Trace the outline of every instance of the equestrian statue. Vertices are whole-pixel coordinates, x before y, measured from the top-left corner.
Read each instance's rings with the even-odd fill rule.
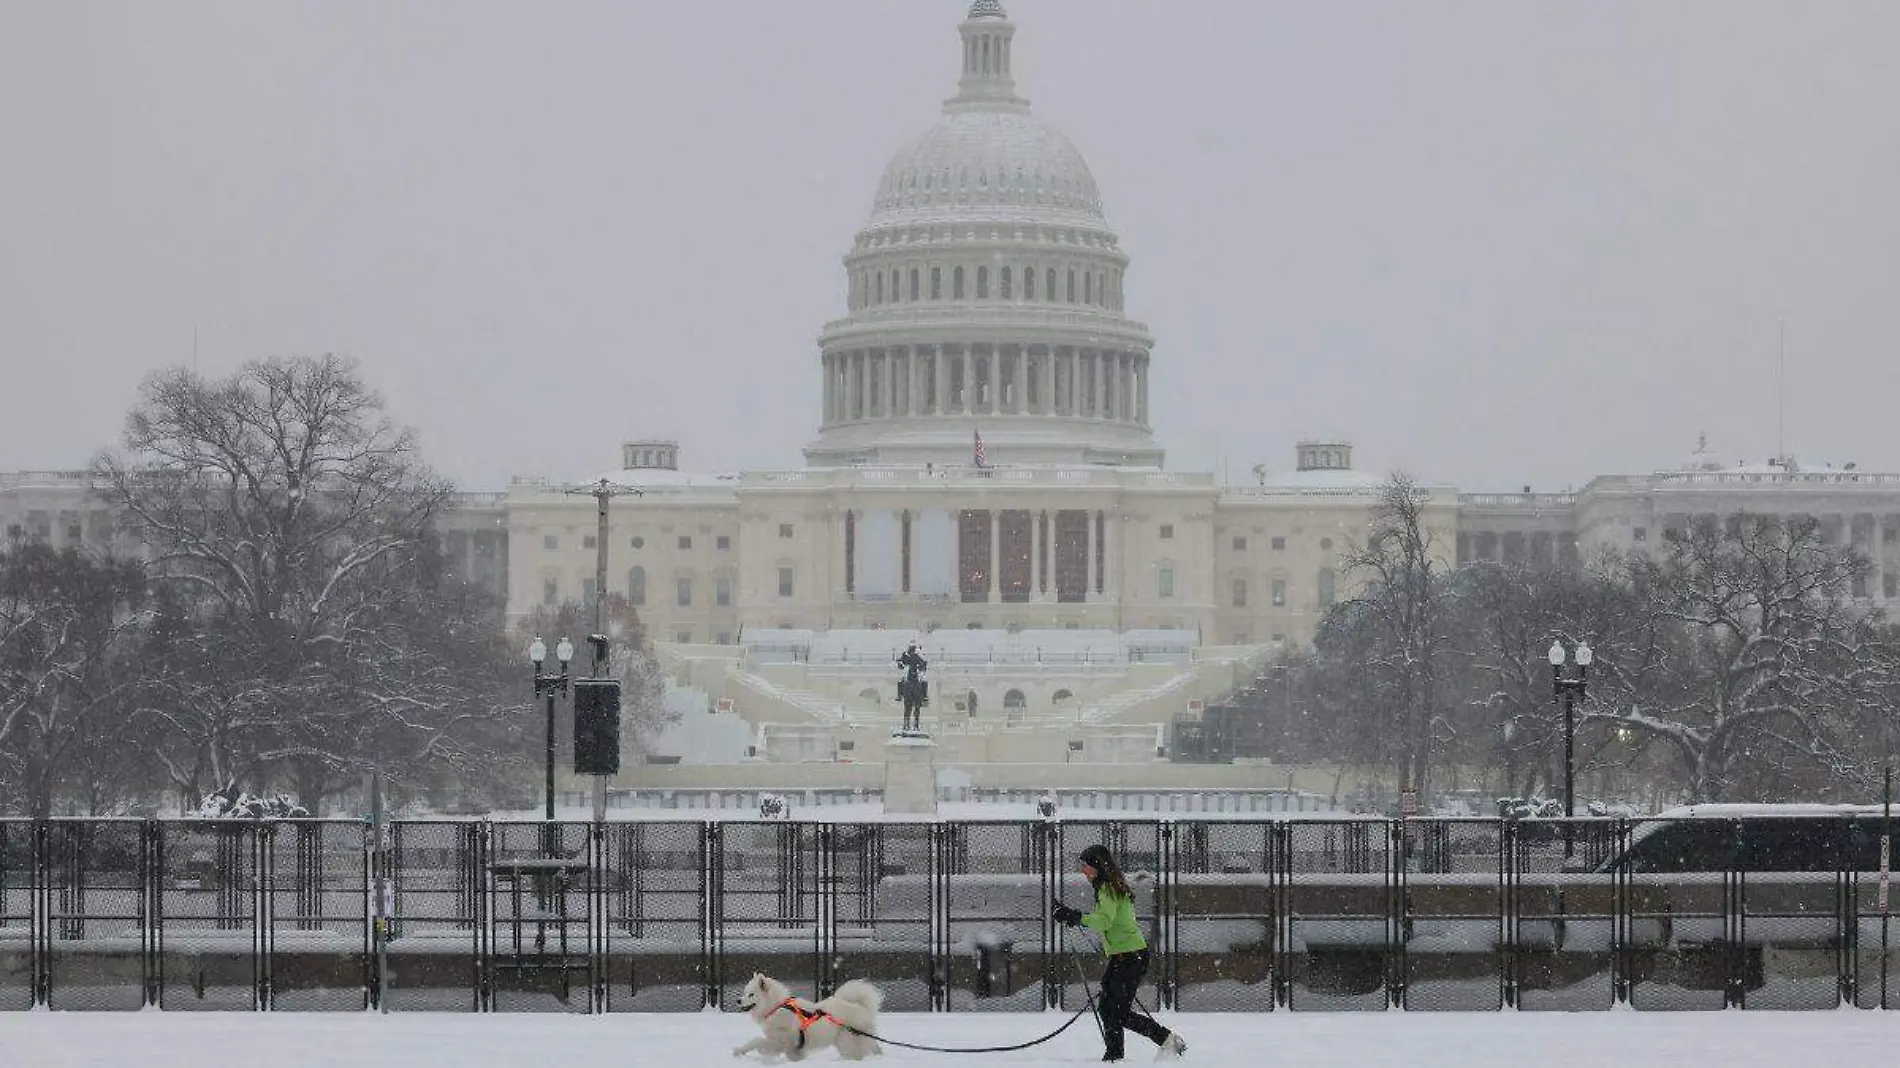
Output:
[[[904,710],[903,726],[898,733],[903,734],[921,734],[921,709],[928,704],[928,682],[927,678],[928,662],[921,653],[918,643],[914,641],[895,660],[900,669],[897,691]]]

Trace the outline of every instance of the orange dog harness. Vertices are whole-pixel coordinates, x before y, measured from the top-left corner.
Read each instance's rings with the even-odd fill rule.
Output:
[[[774,1008],[774,1012],[788,1008],[799,1020],[798,1048],[803,1050],[808,1029],[819,1020],[828,1020],[841,1028],[850,1030],[849,1026],[823,1010],[805,1008],[799,1005],[796,997],[788,997]]]

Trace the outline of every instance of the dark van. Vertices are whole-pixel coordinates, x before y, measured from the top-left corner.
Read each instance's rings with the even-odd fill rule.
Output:
[[[1881,870],[1880,843],[1884,826],[1890,842],[1889,864],[1900,864],[1900,818],[1889,822],[1881,806],[1798,804],[1709,804],[1680,807],[1637,823],[1627,846],[1596,868],[1599,873],[1660,874],[1702,872],[1865,872]]]

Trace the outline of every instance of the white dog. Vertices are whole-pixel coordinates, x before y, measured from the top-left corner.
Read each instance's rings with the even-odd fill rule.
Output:
[[[851,980],[842,984],[832,996],[812,1004],[796,998],[783,983],[757,972],[744,988],[739,1004],[759,1026],[763,1034],[733,1049],[734,1057],[757,1051],[768,1056],[781,1055],[795,1061],[832,1045],[845,1060],[857,1060],[884,1052],[878,1041],[850,1030],[875,1033],[882,992],[866,980]]]

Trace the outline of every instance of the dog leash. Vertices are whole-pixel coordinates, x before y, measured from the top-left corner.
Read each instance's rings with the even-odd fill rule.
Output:
[[[847,1031],[895,1047],[919,1051],[953,1053],[982,1053],[1011,1052],[1033,1047],[1052,1040],[1068,1030],[1085,1013],[1094,1014],[1100,1031],[1106,1034],[1102,1024],[1093,991],[1081,966],[1080,955],[1071,949],[1068,954],[1076,970],[1085,994],[1086,1004],[1060,1026],[1046,1035],[1014,1045],[972,1048],[936,1047],[895,1041],[860,1029],[840,1021],[835,1021]]]
[[[988,1053],[1017,1051],[1035,1046],[1051,1040],[1068,1030],[1082,1015],[1093,1010],[1092,998],[1090,1003],[1075,1013],[1059,1027],[1050,1033],[1031,1040],[1011,1045],[970,1048],[938,1047],[897,1041],[845,1024],[844,1029],[862,1037],[868,1038],[889,1046],[920,1051],[950,1053]]]

